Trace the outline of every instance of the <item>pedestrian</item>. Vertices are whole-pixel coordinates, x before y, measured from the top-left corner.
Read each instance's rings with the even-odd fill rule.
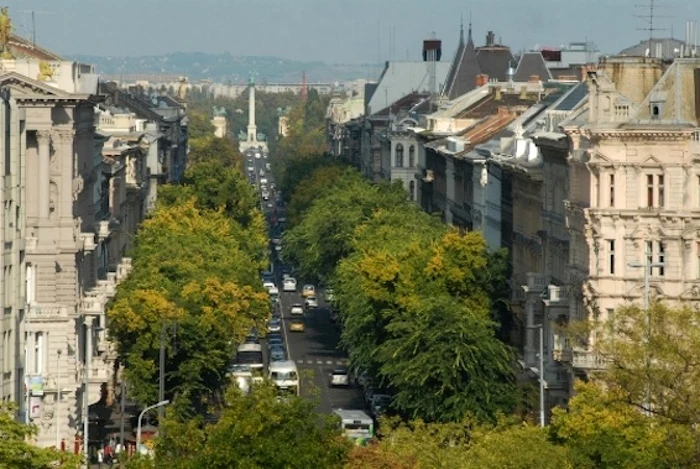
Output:
[[[104,452],[102,448],[99,448],[97,452],[97,461],[100,467],[102,467],[102,463],[104,462]]]
[[[113,463],[113,452],[112,448],[110,444],[109,444],[105,446],[104,453],[104,459],[105,463],[109,465],[110,469],[112,467]]]

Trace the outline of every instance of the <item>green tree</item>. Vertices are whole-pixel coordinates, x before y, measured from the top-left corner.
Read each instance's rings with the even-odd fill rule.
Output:
[[[200,417],[184,423],[169,419],[166,423],[163,437],[159,438],[156,447],[155,467],[167,467],[175,469],[198,469],[204,467],[212,469],[298,468],[305,469],[310,467],[333,468],[342,467],[350,444],[340,432],[338,423],[333,417],[315,414],[313,402],[297,397],[280,400],[271,386],[262,385],[246,396],[233,388],[227,393],[226,404],[215,424],[202,424]]]
[[[312,172],[311,175],[304,179],[296,186],[288,206],[287,212],[290,224],[290,226],[294,226],[300,222],[303,216],[309,208],[313,205],[314,201],[321,197],[328,188],[332,187],[333,183],[344,175],[346,168],[340,165],[331,165],[333,166],[322,167]]]
[[[383,208],[392,209],[405,203],[405,193],[396,186],[386,185],[372,185],[363,180],[358,173],[353,172],[338,180],[325,197],[318,199],[307,212],[302,222],[285,234],[286,247],[283,253],[286,259],[297,265],[303,277],[329,279],[339,261],[352,252],[351,242],[357,226],[369,219],[374,211]]]
[[[183,205],[159,208],[152,217],[144,222],[135,242],[133,272],[120,286],[108,312],[110,336],[116,340],[136,400],[144,404],[153,402],[157,397],[157,367],[162,325],[177,325],[176,337],[177,351],[168,340],[166,383],[169,398],[177,393],[196,409],[202,408],[209,394],[217,392],[223,384],[223,378],[228,362],[232,356],[231,341],[244,335],[253,324],[261,325],[269,310],[269,299],[262,290],[258,276],[263,263],[253,261],[247,252],[245,231],[221,212],[199,210],[192,199]]]
[[[81,460],[80,456],[58,451],[52,448],[41,448],[32,444],[31,441],[38,431],[34,425],[25,425],[15,419],[15,410],[12,406],[2,405],[0,409],[0,468],[15,469],[79,468]]]
[[[627,391],[618,387],[604,386],[594,382],[584,384],[580,382],[576,384],[576,394],[569,402],[568,410],[554,409],[550,431],[553,438],[570,449],[575,468],[633,468],[638,469],[666,467],[673,468],[698,467],[700,463],[700,452],[697,446],[698,432],[695,427],[674,422],[663,416],[650,417],[641,412],[637,406],[630,405]]]
[[[199,163],[215,161],[228,166],[236,167],[242,169],[242,157],[238,149],[234,144],[233,141],[226,138],[219,138],[212,136],[194,140],[190,140],[190,151],[188,155],[188,165],[192,166]]]
[[[683,424],[696,425],[700,423],[700,397],[697,392],[700,387],[700,364],[695,358],[700,346],[700,326],[697,322],[697,312],[689,307],[673,307],[656,301],[647,310],[634,306],[618,308],[607,321],[589,324],[585,335],[593,334],[596,338],[594,352],[608,364],[605,371],[599,375],[600,379],[625,393],[627,401],[638,408]]]
[[[188,123],[187,127],[188,133],[188,137],[190,140],[194,140],[213,137],[214,135],[215,128],[211,121],[206,113],[190,110],[187,114]]]

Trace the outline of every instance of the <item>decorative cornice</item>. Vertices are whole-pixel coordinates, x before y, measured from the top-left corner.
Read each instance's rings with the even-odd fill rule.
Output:
[[[668,141],[687,140],[691,138],[695,129],[680,129],[674,130],[652,129],[602,129],[588,128],[584,133],[592,140],[610,140],[614,139],[627,140],[641,140],[664,141]]]

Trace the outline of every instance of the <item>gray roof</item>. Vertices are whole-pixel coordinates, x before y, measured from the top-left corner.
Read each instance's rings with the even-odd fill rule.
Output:
[[[549,81],[552,77],[541,52],[525,52],[520,58],[514,77],[514,81],[519,82],[527,82],[531,76],[537,76],[543,82]]]
[[[585,82],[581,82],[573,87],[566,95],[558,104],[553,110],[560,111],[570,111],[577,107],[582,101],[588,97],[588,87]]]
[[[647,54],[647,49],[649,49],[649,57],[656,57],[656,49],[659,44],[661,48],[661,58],[665,60],[672,60],[677,56],[674,51],[676,49],[680,49],[685,43],[684,41],[673,38],[657,38],[651,40],[651,48],[648,40],[643,40],[638,44],[622,50],[616,55],[625,56],[645,57]]]
[[[427,62],[419,61],[420,62],[412,61],[408,62],[388,62],[375,91],[369,100],[367,114],[370,115],[387,107],[401,98],[413,92],[427,92],[429,85],[428,67]],[[436,62],[436,86],[438,90],[442,88],[449,71],[450,63],[446,62]]]
[[[465,45],[463,35],[460,38],[460,43],[456,54],[443,88],[443,94],[452,100],[474,89],[476,84],[476,78],[481,72],[477,58],[476,52],[472,37],[471,28],[470,24],[467,42]]]
[[[481,73],[488,75],[489,79],[495,79],[501,82],[507,81],[507,73],[508,69],[515,60],[509,48],[504,46],[485,46],[477,49],[477,57],[479,66]]]

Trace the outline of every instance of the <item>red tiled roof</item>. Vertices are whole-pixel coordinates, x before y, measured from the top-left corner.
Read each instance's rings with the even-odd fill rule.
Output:
[[[55,61],[61,61],[66,59],[50,51],[33,44],[29,41],[19,36],[11,34],[9,43],[11,51],[15,56],[17,58],[28,57],[40,60]]]

